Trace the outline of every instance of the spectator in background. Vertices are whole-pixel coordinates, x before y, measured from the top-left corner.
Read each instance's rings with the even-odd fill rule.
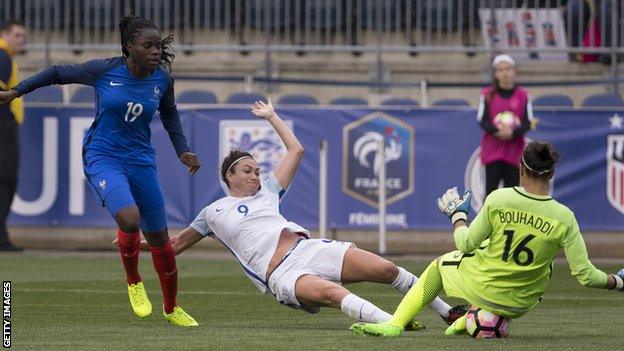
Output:
[[[494,72],[492,85],[483,89],[480,98],[477,119],[484,132],[481,142],[481,161],[485,167],[486,177],[486,196],[499,187],[500,180],[504,180],[504,187],[519,186],[519,163],[525,144],[524,135],[529,129],[533,120],[532,106],[529,93],[524,89],[515,85],[515,61],[508,55],[502,54],[495,57],[492,64]]]
[[[622,37],[623,27],[622,14],[623,0],[570,0],[565,2],[563,15],[567,32],[571,47],[580,47],[584,46],[591,47],[597,46],[606,47],[611,47],[613,43],[617,47],[622,46]],[[600,61],[610,63],[611,58],[609,54],[603,54],[599,56]],[[585,55],[575,55],[574,59],[578,61],[592,61]],[[616,37],[612,36],[612,29],[615,29]],[[613,20],[615,14],[615,24]]]
[[[0,106],[0,251],[22,251],[22,248],[14,245],[10,241],[6,226],[6,222],[17,186],[19,159],[18,125],[22,123],[24,115],[22,98],[13,100],[9,105]],[[14,21],[7,21],[0,24],[0,91],[7,91],[19,83],[18,70],[18,65],[13,56],[23,51],[25,42],[25,29],[21,23]]]

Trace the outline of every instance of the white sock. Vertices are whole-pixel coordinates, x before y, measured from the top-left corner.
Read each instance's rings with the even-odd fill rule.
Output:
[[[404,269],[403,267],[398,267],[399,272],[395,280],[391,284],[391,286],[398,290],[401,294],[405,295],[418,280],[418,277]],[[451,306],[438,297],[436,297],[428,306],[437,312],[441,316],[444,318],[448,317]]]
[[[449,305],[439,297],[437,297],[427,306],[430,308],[436,311],[441,317],[446,318],[449,316],[449,311],[452,307]]]
[[[354,294],[349,294],[344,297],[341,303],[341,310],[348,316],[361,322],[374,323],[384,322],[390,320],[392,316],[371,303],[361,298]]]
[[[391,284],[391,286],[398,290],[404,296],[418,280],[416,276],[406,270],[402,267],[398,267],[399,272],[395,280]]]

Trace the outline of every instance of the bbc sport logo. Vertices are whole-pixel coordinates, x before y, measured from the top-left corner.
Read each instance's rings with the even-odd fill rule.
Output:
[[[261,175],[267,175],[274,170],[276,165],[286,152],[286,148],[276,132],[265,120],[221,120],[219,126],[220,131],[219,135],[219,155],[220,155],[218,168],[220,171],[220,165],[224,157],[228,155],[231,150],[240,150],[249,152],[257,162],[260,169]],[[293,131],[293,122],[290,120],[284,121],[289,128]],[[221,185],[225,193],[229,193],[227,187],[222,180]]]
[[[385,150],[386,182],[387,204],[395,202],[413,193],[414,171],[414,132],[413,127],[398,119],[381,112],[375,112],[343,127],[343,191],[354,198],[366,203],[373,207],[378,207],[378,176],[381,165],[377,157],[379,140],[384,140]]]

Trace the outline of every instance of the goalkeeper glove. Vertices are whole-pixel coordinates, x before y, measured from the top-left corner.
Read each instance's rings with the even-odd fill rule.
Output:
[[[447,190],[442,196],[437,199],[437,205],[440,211],[447,215],[453,224],[459,220],[467,221],[467,215],[470,210],[472,195],[471,191],[468,190],[460,197],[457,191],[457,186]]]
[[[615,280],[615,285],[613,289],[616,290],[620,291],[624,291],[624,269],[622,269],[616,274],[612,274],[612,275]]]

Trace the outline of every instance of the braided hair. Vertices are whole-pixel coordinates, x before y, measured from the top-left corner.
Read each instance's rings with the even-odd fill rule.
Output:
[[[119,24],[122,52],[125,57],[129,57],[129,53],[125,45],[132,43],[141,32],[146,29],[153,29],[160,32],[156,25],[147,19],[131,15],[122,18]],[[171,65],[175,56],[170,45],[174,40],[173,35],[169,35],[160,41],[162,50],[160,60],[160,65],[164,67],[169,71],[171,70]]]

